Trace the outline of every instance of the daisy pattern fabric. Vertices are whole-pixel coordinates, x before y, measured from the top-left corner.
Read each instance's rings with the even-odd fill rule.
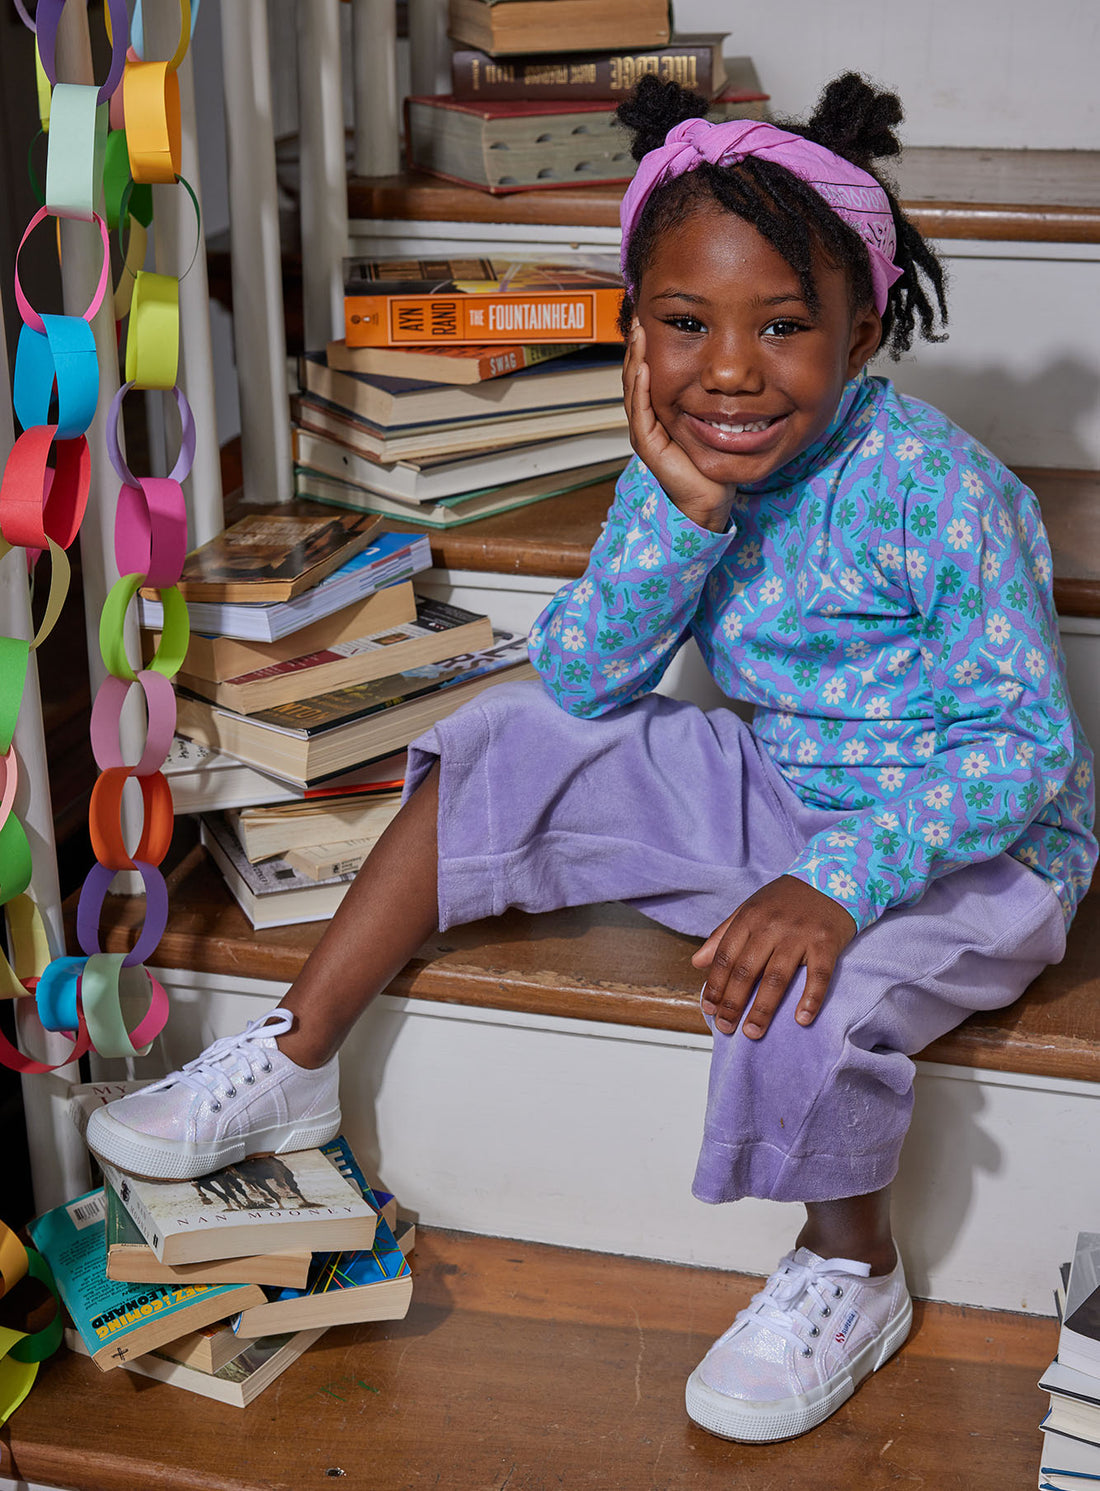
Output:
[[[643,696],[656,686],[681,643],[693,634],[713,676],[728,696],[755,705],[752,730],[803,803],[848,814],[811,839],[786,870],[844,905],[862,930],[890,908],[916,901],[935,878],[1006,851],[1048,881],[1069,924],[1095,866],[1093,763],[1068,695],[1051,589],[1051,555],[1035,497],[994,456],[937,410],[897,392],[888,380],[861,374],[846,386],[831,426],[815,444],[766,480],[739,490],[727,532],[703,530],[678,511],[640,460],[627,466],[584,577],[558,591],[530,633],[530,656],[557,704],[573,715],[592,718]]]

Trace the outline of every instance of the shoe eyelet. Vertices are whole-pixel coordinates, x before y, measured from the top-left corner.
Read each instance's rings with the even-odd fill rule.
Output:
[[[253,1085],[255,1081],[254,1076],[249,1075],[243,1079],[245,1085]]]
[[[265,1074],[270,1073],[273,1069],[272,1063],[268,1063],[261,1067],[261,1071]]]
[[[820,1329],[816,1325],[811,1328],[809,1333],[811,1337],[818,1337],[820,1334]]]
[[[828,1306],[823,1306],[820,1313],[823,1317],[827,1317],[831,1315],[831,1308]]]
[[[221,1103],[217,1101],[213,1101],[210,1105],[210,1110],[213,1112],[217,1112],[221,1111]]]
[[[233,1099],[236,1095],[236,1088],[231,1087],[225,1090],[223,1097],[227,1099]]]
[[[801,1355],[805,1358],[812,1357],[813,1353],[812,1348],[806,1347],[802,1350]]]
[[[833,1289],[833,1298],[841,1298],[843,1293],[842,1289],[838,1286]]]

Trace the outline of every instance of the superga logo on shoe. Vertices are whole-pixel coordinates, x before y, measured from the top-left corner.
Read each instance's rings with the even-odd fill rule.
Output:
[[[859,1314],[858,1309],[850,1308],[840,1328],[836,1333],[834,1339],[839,1344],[843,1344],[858,1318]]]

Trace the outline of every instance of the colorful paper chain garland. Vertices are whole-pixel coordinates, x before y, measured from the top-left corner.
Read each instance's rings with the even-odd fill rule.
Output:
[[[4,1423],[25,1398],[35,1380],[39,1363],[53,1353],[62,1340],[63,1320],[57,1288],[48,1265],[38,1252],[23,1245],[12,1230],[0,1221],[0,1299],[10,1293],[25,1276],[37,1279],[50,1291],[56,1303],[55,1313],[47,1325],[33,1334],[6,1327],[0,1327],[0,1424]]]
[[[15,298],[23,323],[17,353],[12,403],[22,429],[0,478],[0,560],[13,547],[25,550],[30,567],[49,549],[52,577],[44,620],[32,642],[0,637],[0,902],[7,916],[12,965],[0,955],[0,997],[35,993],[37,1018],[44,1030],[66,1033],[73,1047],[56,1067],[23,1055],[0,1034],[0,1061],[23,1073],[46,1073],[92,1050],[108,1058],[143,1055],[168,1018],[168,995],[145,966],[163,936],[168,912],[167,886],[159,868],[172,842],[173,814],[169,785],[161,770],[174,736],[177,704],[170,680],[182,665],[189,639],[188,615],[177,585],[188,546],[183,482],[191,470],[196,439],[190,408],[177,382],[179,350],[179,279],[143,269],[153,184],[178,183],[199,210],[194,193],[180,175],[181,131],[177,70],[190,44],[194,15],[190,0],[180,0],[180,42],[169,61],[145,60],[139,8],[129,49],[125,0],[107,0],[105,13],[112,52],[107,78],[101,86],[66,84],[56,78],[56,35],[64,0],[40,0],[34,20],[17,0],[17,9],[36,35],[40,114],[48,140],[45,201],[24,232],[19,248],[47,217],[76,219],[95,226],[103,244],[103,266],[92,302],[81,317],[43,314],[31,306],[15,273]],[[32,862],[26,834],[12,810],[18,769],[11,742],[31,652],[51,631],[68,590],[69,566],[65,551],[77,537],[88,499],[90,460],[86,434],[99,400],[99,366],[91,325],[106,292],[110,274],[110,231],[118,226],[124,266],[113,299],[117,321],[128,316],[124,381],[107,416],[107,450],[121,483],[113,533],[119,575],[102,607],[99,648],[108,674],[93,701],[90,736],[99,773],[90,799],[90,835],[96,862],[80,893],[76,931],[83,955],[50,959],[41,913],[28,895]],[[169,478],[135,477],[122,454],[117,432],[123,401],[131,389],[164,391],[174,396],[181,423],[180,453]],[[145,887],[146,915],[141,935],[128,955],[103,952],[99,920],[111,882],[120,870],[137,870]],[[159,647],[145,667],[127,657],[123,628],[130,603],[145,585],[158,591],[166,616]],[[120,717],[135,687],[145,701],[147,734],[137,762],[124,761],[119,739]],[[130,854],[121,825],[123,791],[132,777],[140,788],[145,817],[139,843]],[[149,1007],[131,1031],[122,1016],[122,995],[144,994]]]

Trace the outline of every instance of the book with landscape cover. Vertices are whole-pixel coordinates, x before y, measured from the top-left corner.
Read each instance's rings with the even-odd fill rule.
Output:
[[[321,1149],[344,1177],[378,1213],[375,1240],[371,1249],[335,1252],[315,1257],[306,1289],[266,1290],[267,1301],[250,1307],[233,1320],[234,1331],[245,1336],[276,1330],[302,1329],[341,1323],[404,1318],[411,1301],[413,1275],[373,1192],[342,1135]]]
[[[668,0],[528,0],[449,0],[448,35],[457,43],[497,55],[518,53],[609,50],[618,48],[638,50],[667,46],[671,35]]]
[[[416,599],[411,581],[406,580],[385,587],[277,641],[261,642],[192,632],[186,659],[187,672],[212,681],[221,681],[360,637],[374,634],[416,620]],[[159,641],[159,633],[148,633],[144,635],[148,658]]]
[[[110,1185],[105,1187],[106,1205],[106,1274],[108,1278],[124,1282],[178,1284],[272,1284],[301,1287],[308,1272],[311,1254],[308,1248],[274,1250],[268,1253],[178,1265],[164,1264],[157,1258]]]
[[[268,603],[291,600],[346,564],[356,554],[368,546],[380,527],[380,523],[323,513],[309,515],[266,509],[245,515],[187,557],[178,586],[187,601]]]
[[[479,454],[418,459],[387,466],[363,456],[337,440],[302,429],[292,429],[292,449],[296,464],[380,495],[415,505],[440,501],[458,495],[480,495],[510,482],[527,481],[593,464],[618,460],[622,469],[632,453],[626,428],[620,428],[489,450]],[[147,602],[141,601],[143,624]],[[287,605],[298,606],[309,595]]]
[[[451,345],[440,347],[348,347],[346,338],[328,342],[326,358],[329,367],[344,372],[421,380],[444,385],[466,386],[501,377],[580,350],[580,344],[554,343],[509,346]]]
[[[721,47],[728,33],[674,34],[667,46],[642,50],[612,50],[588,53],[565,52],[501,58],[474,49],[458,48],[451,54],[452,91],[455,98],[517,101],[605,100],[617,103],[636,86],[642,76],[651,75],[664,82],[672,81],[709,99],[727,83]]]
[[[401,792],[364,796],[346,796],[265,807],[256,806],[230,812],[226,816],[247,859],[254,864],[276,856],[284,857],[289,849],[305,846],[338,847],[345,842],[365,836],[378,838],[400,809]]]
[[[513,342],[614,342],[619,340],[618,314],[624,288],[616,260],[600,256],[564,264],[529,264],[490,259],[390,260],[352,259],[345,261],[345,335],[348,346]],[[539,0],[521,0],[525,6]]]
[[[624,459],[619,459],[502,485],[483,491],[446,498],[439,502],[414,505],[381,496],[362,487],[300,467],[295,467],[295,491],[300,498],[359,509],[433,528],[450,528],[539,502],[552,497],[618,478],[624,466]],[[607,506],[613,495],[608,491]]]
[[[281,927],[329,919],[342,901],[355,877],[355,870],[317,879],[302,874],[281,857],[270,858],[255,864],[250,863],[230,827],[218,816],[202,815],[199,826],[200,840],[224,878],[227,887],[253,928]]]
[[[499,682],[533,679],[537,675],[527,659],[526,637],[518,634],[494,631],[494,646],[375,681],[284,705],[248,717],[183,694],[178,700],[178,730],[190,738],[225,751],[264,770],[310,786],[366,760],[406,747],[417,735],[486,688]]]
[[[388,432],[339,406],[304,393],[291,398],[291,418],[298,427],[335,440],[354,453],[383,464],[427,457],[437,458],[481,451],[485,449],[523,446],[529,442],[625,428],[626,418],[621,397],[538,413],[511,413],[489,422],[478,418]]]
[[[343,1246],[369,1246],[373,1236],[374,1212],[353,1187],[331,1173],[332,1167],[318,1149],[273,1156],[254,1156],[190,1181],[152,1181],[125,1175],[100,1158],[102,1172],[159,1260],[175,1264],[252,1255],[270,1248],[308,1248],[312,1250]]]
[[[441,427],[450,422],[473,420],[487,424],[508,416],[542,414],[592,403],[622,402],[622,344],[596,345],[558,361],[470,387],[445,387],[426,381],[333,369],[318,353],[302,357],[299,362],[299,384],[304,393],[355,414],[379,429]]]
[[[288,601],[274,603],[188,602],[188,610],[193,631],[204,633],[215,633],[244,640],[275,642],[393,583],[404,581],[431,565],[430,545],[425,535],[381,531],[367,547],[311,589]],[[163,609],[159,599],[139,596],[139,617],[142,627],[158,631],[163,623]]]
[[[1060,1328],[1057,1355],[1061,1365],[1083,1372],[1100,1376],[1100,1234],[1081,1232],[1077,1237],[1066,1293],[1065,1315]]]
[[[325,1333],[325,1327],[244,1341],[234,1336],[237,1353],[215,1373],[177,1362],[162,1349],[124,1361],[121,1365],[131,1373],[160,1381],[210,1399],[243,1408],[252,1401]],[[64,1340],[75,1351],[85,1350],[78,1333],[66,1331]]]
[[[103,1190],[97,1189],[37,1217],[28,1224],[32,1241],[49,1265],[68,1313],[90,1356],[102,1370],[110,1370],[181,1335],[234,1313],[248,1304],[265,1298],[259,1285],[138,1285],[108,1279],[105,1272],[105,1228],[106,1206]]]
[[[177,675],[177,685],[238,713],[249,714],[329,691],[342,689],[493,644],[489,618],[427,597],[419,597],[415,621],[374,634],[334,643],[330,647],[269,665],[217,683],[191,673],[186,663]]]

